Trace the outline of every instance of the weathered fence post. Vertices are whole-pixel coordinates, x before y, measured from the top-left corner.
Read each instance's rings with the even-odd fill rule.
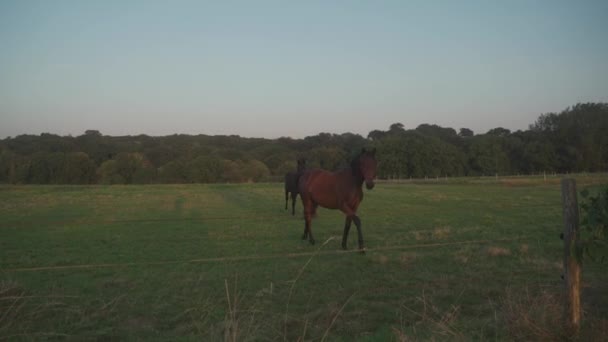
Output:
[[[576,251],[579,233],[579,213],[575,180],[571,178],[562,179],[561,189],[562,193],[563,215],[565,228],[563,236],[564,244],[564,277],[566,288],[566,301],[565,310],[567,324],[572,333],[576,334],[579,330],[581,318],[581,305],[580,300],[581,280],[581,266]]]

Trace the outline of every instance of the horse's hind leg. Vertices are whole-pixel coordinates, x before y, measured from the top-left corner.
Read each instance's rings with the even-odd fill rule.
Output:
[[[289,209],[288,208],[288,206],[289,192],[286,187],[285,192],[285,210]]]
[[[292,216],[295,216],[295,208],[297,196],[298,194],[296,193],[292,193],[292,197],[291,195],[292,201]]]
[[[304,209],[305,225],[304,233],[302,239],[305,240],[308,238],[310,243],[313,245],[315,244],[315,241],[312,234],[311,227],[311,223],[313,214],[314,206],[311,204],[307,204],[309,205],[304,205]]]
[[[347,248],[347,241],[350,228],[352,220],[348,215],[345,220],[344,232],[343,235],[342,243],[342,247],[345,251]]]
[[[308,237],[308,228],[309,224],[307,219],[305,217],[305,223],[304,232],[302,238],[302,240],[306,240]]]

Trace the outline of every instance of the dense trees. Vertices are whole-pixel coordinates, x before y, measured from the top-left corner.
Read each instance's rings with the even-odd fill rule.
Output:
[[[608,104],[600,103],[578,104],[559,113],[542,114],[526,131],[513,132],[500,126],[482,134],[476,134],[468,128],[453,129],[425,123],[413,129],[407,129],[402,123],[394,123],[385,131],[376,129],[369,132],[367,138],[351,133],[338,134],[322,133],[302,139],[282,138],[277,139],[243,138],[238,136],[174,135],[162,137],[152,137],[144,135],[118,137],[104,136],[99,131],[89,130],[79,137],[63,137],[52,134],[24,135],[0,140],[0,183],[29,184],[82,184],[99,183],[108,184],[173,183],[254,182],[281,179],[286,172],[295,169],[296,158],[306,157],[308,166],[335,169],[346,166],[350,158],[364,146],[372,145],[378,148],[379,178],[431,177],[556,172],[608,171]]]
[[[414,130],[404,130],[402,125],[392,125],[388,131],[372,131],[368,136],[379,149],[382,162],[380,167],[381,177],[431,177],[447,175],[468,175],[527,174],[545,172],[585,172],[608,171],[608,104],[587,103],[577,105],[558,114],[554,113],[543,114],[527,131],[512,132],[502,127],[491,129],[487,133],[476,135],[469,128],[461,128],[457,135],[455,130],[427,124],[420,125]]]

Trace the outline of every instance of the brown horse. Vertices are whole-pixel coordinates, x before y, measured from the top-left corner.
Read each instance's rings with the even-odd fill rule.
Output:
[[[375,156],[376,149],[367,152],[364,148],[360,154],[352,160],[350,167],[333,173],[323,170],[308,170],[303,173],[299,181],[299,189],[304,209],[305,225],[303,240],[308,238],[311,244],[315,243],[311,229],[311,221],[319,205],[329,209],[338,209],[346,215],[342,244],[342,249],[347,249],[347,240],[351,222],[355,223],[358,233],[359,250],[364,251],[364,247],[361,222],[356,213],[359,205],[363,198],[362,186],[364,181],[368,190],[374,187],[374,179],[376,175],[377,163]]]
[[[299,192],[298,189],[298,181],[301,175],[305,169],[306,161],[303,157],[297,160],[297,172],[290,172],[285,175],[285,210],[289,209],[288,208],[288,202],[289,194],[291,194],[292,204],[292,215],[295,215],[295,205],[297,196]]]

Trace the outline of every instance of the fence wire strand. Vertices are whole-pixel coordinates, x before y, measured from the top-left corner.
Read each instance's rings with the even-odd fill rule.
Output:
[[[76,224],[81,225],[94,225],[98,226],[109,225],[132,224],[145,223],[172,222],[191,222],[222,221],[240,221],[249,220],[271,222],[293,222],[294,216],[277,217],[276,214],[270,215],[248,214],[250,215],[230,216],[191,217],[177,218],[153,218],[131,219],[116,219],[112,220],[102,219],[98,220],[84,219],[80,216],[69,217],[65,217],[57,221],[45,221],[45,227],[72,225]],[[0,228],[39,226],[40,221],[27,220],[16,220],[6,221],[0,224]],[[548,209],[561,210],[560,205],[541,205],[537,206],[511,206],[515,208],[519,207],[529,209]],[[365,219],[372,219],[383,216],[379,215],[365,215]],[[302,214],[300,213],[294,217],[298,220],[303,220]]]
[[[144,266],[157,266],[179,264],[213,263],[218,262],[234,262],[260,260],[267,260],[281,258],[288,258],[309,257],[313,255],[334,255],[354,253],[361,253],[361,250],[351,250],[319,251],[262,255],[250,255],[240,256],[203,258],[184,260],[151,261],[141,262],[113,263],[87,264],[67,265],[45,266],[14,268],[5,268],[0,270],[7,272],[28,272],[79,269],[87,269]],[[486,240],[469,240],[437,243],[388,246],[364,249],[365,252],[371,252],[412,249],[425,248],[435,248],[449,246],[492,243],[501,242],[519,241],[527,239],[529,237],[518,237],[514,238],[509,238]]]

